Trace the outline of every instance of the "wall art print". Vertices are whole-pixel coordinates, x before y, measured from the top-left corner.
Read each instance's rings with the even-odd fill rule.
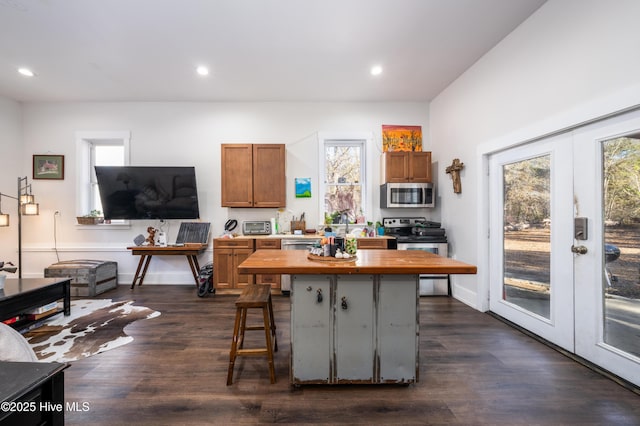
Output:
[[[311,198],[311,178],[295,178],[295,194],[296,198]]]
[[[392,151],[422,151],[422,130],[421,126],[397,125],[382,125],[382,140],[383,152]]]
[[[33,155],[33,179],[39,179],[64,180],[64,155]]]

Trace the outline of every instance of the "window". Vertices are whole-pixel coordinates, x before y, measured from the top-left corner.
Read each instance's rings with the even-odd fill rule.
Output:
[[[365,168],[365,140],[348,140],[324,139],[322,157],[324,161],[322,169],[322,177],[324,198],[323,215],[325,222],[336,223],[343,223],[347,220],[351,223],[355,223],[358,217],[363,217],[365,213]]]
[[[116,143],[100,141],[90,141],[90,199],[89,211],[97,210],[102,211],[102,207],[98,185],[94,166],[124,166],[124,145],[120,143]]]
[[[102,211],[102,207],[94,166],[119,166],[128,165],[130,132],[78,132],[76,139],[77,147],[77,193],[76,212],[79,217],[95,210]]]

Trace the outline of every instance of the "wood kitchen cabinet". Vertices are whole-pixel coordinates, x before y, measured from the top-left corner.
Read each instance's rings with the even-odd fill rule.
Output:
[[[391,152],[386,152],[382,154],[382,174],[385,183],[432,183],[432,173],[431,152],[423,151],[414,152],[396,151]]]
[[[359,238],[355,241],[357,241],[357,249],[387,249],[388,241],[386,238]]]
[[[270,285],[272,289],[277,289],[278,291],[281,287],[281,274],[255,274],[255,284],[266,284]],[[278,238],[270,238],[266,239],[255,239],[255,250],[279,250],[281,247],[281,240]]]
[[[226,207],[242,207],[277,208],[286,206],[286,187],[285,170],[286,150],[284,144],[221,144],[221,206]]]
[[[253,283],[253,275],[247,274],[238,274],[237,269],[238,265],[253,253],[254,249],[254,239],[219,239],[214,239],[213,246],[214,282],[215,289],[229,289],[242,288]]]

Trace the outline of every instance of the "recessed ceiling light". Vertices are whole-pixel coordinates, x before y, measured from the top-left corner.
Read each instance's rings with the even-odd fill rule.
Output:
[[[370,71],[371,75],[376,76],[381,74],[383,70],[381,65],[376,65],[372,67]]]
[[[18,71],[21,75],[28,77],[32,77],[36,75],[35,74],[32,70],[22,67],[24,68],[19,68]]]
[[[209,70],[207,67],[203,66],[198,66],[196,69],[196,71],[199,75],[204,76],[208,75],[209,74]]]

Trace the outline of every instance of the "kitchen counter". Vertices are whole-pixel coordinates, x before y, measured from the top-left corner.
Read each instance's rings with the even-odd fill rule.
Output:
[[[304,234],[300,235],[290,234],[272,234],[270,235],[239,235],[233,239],[275,239],[273,238],[282,239],[288,239],[292,238],[301,239],[317,239],[325,237],[318,234]],[[395,239],[395,237],[387,236],[363,237],[356,236],[357,239],[369,239],[373,240],[380,239]]]
[[[291,320],[290,334],[291,342],[290,381],[292,385],[313,384],[409,384],[419,381],[419,325],[418,292],[419,274],[476,274],[476,266],[423,251],[372,250],[358,250],[356,261],[338,260],[329,261],[309,260],[307,250],[262,250],[254,252],[238,266],[238,272],[248,274],[275,273],[291,274]]]
[[[238,267],[238,272],[249,274],[278,272],[285,274],[443,274],[474,274],[478,271],[475,266],[419,250],[359,250],[355,261],[348,261],[342,260],[328,261],[308,260],[306,251],[298,250],[291,251],[279,250],[271,250],[267,251],[256,251]]]

